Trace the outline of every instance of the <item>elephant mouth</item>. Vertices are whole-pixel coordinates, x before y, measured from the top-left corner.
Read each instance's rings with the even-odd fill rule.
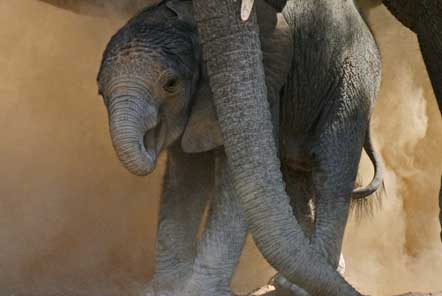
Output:
[[[148,157],[152,164],[152,167],[155,168],[159,153],[161,152],[164,146],[166,138],[166,125],[159,121],[145,133],[143,141],[144,143],[144,147]]]

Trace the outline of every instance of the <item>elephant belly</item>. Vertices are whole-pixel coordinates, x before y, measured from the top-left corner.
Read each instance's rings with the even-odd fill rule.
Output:
[[[282,146],[283,151],[282,151],[285,164],[286,165],[293,170],[299,171],[303,171],[307,172],[312,170],[313,159],[310,147],[312,141],[307,136],[299,134],[293,134],[285,136]]]
[[[297,171],[310,172],[312,169],[311,161],[310,161],[306,159],[299,159],[287,158],[286,161],[286,165],[291,169]]]

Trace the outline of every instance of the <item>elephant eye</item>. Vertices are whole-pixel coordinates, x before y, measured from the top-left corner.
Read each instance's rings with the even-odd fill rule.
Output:
[[[178,84],[178,82],[177,78],[173,77],[175,78],[169,78],[164,85],[164,90],[170,93],[171,93],[175,92]]]

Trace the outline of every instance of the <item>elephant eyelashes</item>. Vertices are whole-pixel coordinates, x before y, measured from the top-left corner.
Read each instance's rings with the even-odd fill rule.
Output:
[[[177,88],[178,82],[177,78],[171,78],[167,80],[164,86],[164,90],[169,93],[173,93],[175,92]]]

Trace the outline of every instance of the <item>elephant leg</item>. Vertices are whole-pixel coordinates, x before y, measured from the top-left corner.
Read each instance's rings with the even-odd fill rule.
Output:
[[[314,207],[313,203],[314,198],[312,172],[308,171],[294,170],[287,166],[283,165],[282,170],[286,186],[286,190],[289,197],[293,212],[304,232],[306,237],[311,239],[314,229],[315,218],[314,215]],[[272,281],[276,289],[275,296],[307,296],[309,295],[305,290],[290,282],[278,273],[273,279]],[[341,253],[339,264],[342,270],[344,264],[343,257]]]
[[[215,170],[215,194],[211,203],[205,228],[199,243],[192,274],[184,295],[206,296],[217,295],[217,296],[232,295],[230,288],[230,283],[235,269],[238,263],[240,256],[247,234],[247,225],[243,216],[233,183],[232,175],[228,166],[226,157],[223,150],[216,151]]]
[[[157,291],[173,289],[190,276],[195,253],[196,237],[209,197],[213,190],[213,177],[214,164],[213,153],[185,154],[178,145],[173,145],[168,152],[167,170],[165,175],[161,200],[156,244],[155,271],[153,279],[146,295],[155,295],[150,289]]]
[[[286,191],[290,199],[290,203],[295,216],[307,238],[310,238],[313,232],[314,220],[314,215],[312,207],[313,190],[312,177],[311,172],[295,170],[286,165],[282,165],[282,170],[283,176],[286,186]],[[278,273],[273,277],[272,282],[276,289],[274,293],[277,296],[308,296],[309,294],[304,290],[296,285],[289,282],[285,277]]]
[[[294,170],[289,167],[286,167],[282,169],[286,186],[286,191],[290,199],[290,204],[297,219],[307,238],[311,238],[314,222],[314,214],[312,206],[313,194],[313,188],[311,171],[309,172]]]

